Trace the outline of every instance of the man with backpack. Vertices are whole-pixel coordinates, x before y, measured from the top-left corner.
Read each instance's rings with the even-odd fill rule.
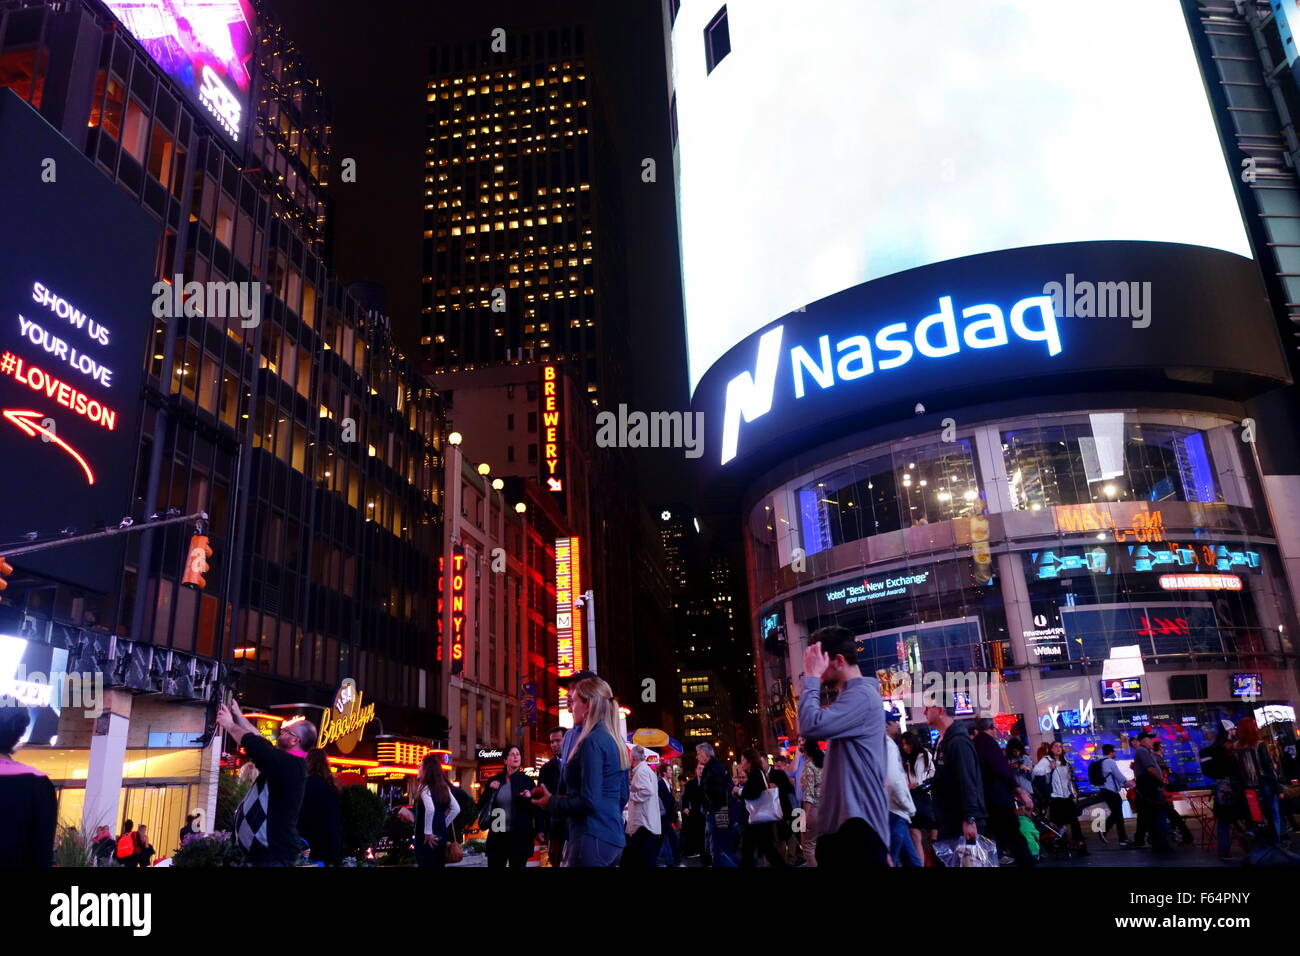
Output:
[[[119,866],[136,867],[141,865],[139,858],[139,847],[134,829],[134,823],[130,818],[124,821],[122,834],[118,837],[114,854],[114,860]]]
[[[1126,847],[1134,845],[1128,839],[1123,814],[1121,793],[1132,785],[1122,775],[1114,758],[1114,745],[1104,744],[1101,757],[1090,762],[1088,769],[1089,782],[1098,788],[1108,808],[1108,816],[1105,827],[1098,835],[1100,841],[1104,844],[1108,843],[1106,835],[1112,827],[1116,827],[1120,846]]]

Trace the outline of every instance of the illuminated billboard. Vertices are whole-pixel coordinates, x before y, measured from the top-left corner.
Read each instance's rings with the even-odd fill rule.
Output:
[[[680,223],[691,387],[733,346],[757,329],[841,290],[921,266],[1001,250],[1049,244],[1125,240],[1184,243],[1249,256],[1248,241],[1180,4],[1144,3],[1142,15],[1120,29],[1107,6],[1010,0],[947,4],[938,18],[931,4],[849,0],[731,2],[720,22],[720,0],[683,0],[672,29]],[[1177,159],[1153,171],[1142,155],[1152,143],[1176,144]],[[912,323],[936,312],[947,289],[938,288],[919,312],[898,314],[895,321]],[[1011,290],[994,304],[1008,310],[1042,289]],[[1031,306],[1023,328],[1047,334]],[[1012,342],[1026,338],[1011,322]]]
[[[254,14],[249,0],[104,0],[107,6],[152,58],[184,91],[210,122],[232,145],[243,146],[251,90],[250,67],[254,49]]]
[[[69,527],[85,532],[106,524],[113,526],[132,511],[131,493],[139,450],[138,420],[160,226],[145,210],[115,186],[35,112],[9,91],[0,90],[0,169],[16,171],[0,180],[0,207],[10,228],[0,229],[0,459],[6,464],[0,508],[0,541],[16,541],[32,530],[48,538]],[[17,567],[102,592],[119,587],[121,539],[56,549],[11,559]],[[43,187],[17,170],[40,169],[42,163],[55,164],[58,182]]]
[[[582,608],[576,603],[582,594],[580,540],[577,536],[555,539],[555,560],[557,671],[558,677],[568,677],[584,668],[584,637],[582,623]],[[561,686],[558,700],[560,724],[566,727],[573,727],[573,718],[568,708],[567,689]]]
[[[564,417],[563,380],[556,365],[547,364],[540,367],[540,417],[542,424],[542,453],[540,457],[540,478],[542,487],[556,496],[562,509],[564,504],[566,470],[564,460],[564,431],[567,424]]]

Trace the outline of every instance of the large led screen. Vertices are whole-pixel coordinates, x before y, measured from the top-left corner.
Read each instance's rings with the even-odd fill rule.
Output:
[[[684,0],[672,29],[680,218],[691,388],[728,348],[772,320],[845,288],[919,266],[1001,249],[1092,240],[1172,241],[1250,255],[1248,242],[1180,4],[1172,0],[1143,2],[1141,14],[1119,24],[1110,5],[1017,0],[969,0],[941,5],[883,0],[732,0]]]
[[[107,6],[157,63],[177,83],[233,145],[243,144],[251,85],[250,64],[254,49],[253,12],[248,0],[104,0]]]
[[[0,483],[0,554],[33,531],[41,538],[57,538],[65,528],[86,533],[104,525],[114,527],[132,511],[132,492],[140,449],[139,425],[146,342],[151,324],[160,224],[138,202],[103,176],[85,156],[12,92],[0,89],[0,168],[9,172],[0,179],[0,207],[8,228],[0,229],[0,458],[5,470]],[[120,584],[122,537],[8,557],[19,573],[35,573],[106,593]],[[41,184],[38,172],[44,163],[57,170],[57,181]]]

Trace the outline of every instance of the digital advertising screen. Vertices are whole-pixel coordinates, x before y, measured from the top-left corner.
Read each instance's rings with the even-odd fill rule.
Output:
[[[1103,680],[1099,683],[1100,694],[1102,703],[1109,704],[1137,702],[1142,701],[1142,681],[1140,677]]]
[[[159,66],[171,77],[232,146],[243,145],[251,93],[251,65],[254,49],[254,12],[248,0],[104,0],[106,5]]]
[[[1262,675],[1258,673],[1241,673],[1232,675],[1231,682],[1231,696],[1235,698],[1257,699],[1263,695],[1263,688]]]
[[[1250,257],[1247,237],[1180,3],[1148,3],[1127,29],[1118,29],[1107,5],[1011,0],[935,5],[864,0],[822,0],[809,4],[753,0],[724,7],[729,49],[712,49],[706,32],[720,12],[718,0],[683,0],[672,28],[673,89],[677,123],[678,198],[691,389],[725,352],[760,328],[829,295],[884,276],[977,254],[1049,244],[1107,241],[1177,242]],[[1139,143],[1178,143],[1178,161],[1149,176],[1140,170]]]
[[[0,178],[0,208],[13,228],[0,229],[0,458],[6,465],[0,508],[0,548],[23,540],[32,531],[44,540],[70,528],[82,533],[117,524],[132,511],[131,493],[139,447],[138,427],[146,340],[152,321],[154,267],[161,226],[11,91],[0,89],[0,170],[33,170],[29,179],[16,173]],[[101,592],[119,586],[121,538],[9,557],[14,566]],[[56,163],[57,181],[43,184],[38,180],[43,161]]]

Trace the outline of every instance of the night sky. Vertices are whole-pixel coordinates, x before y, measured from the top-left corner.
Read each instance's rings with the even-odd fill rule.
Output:
[[[310,72],[318,77],[334,108],[334,170],[345,157],[357,160],[357,183],[331,182],[335,207],[333,268],[345,281],[376,280],[386,286],[386,305],[401,343],[414,355],[418,338],[426,104],[425,85],[429,48],[439,40],[484,36],[498,26],[507,31],[572,22],[586,25],[588,51],[598,46],[606,67],[590,73],[606,103],[624,177],[622,184],[633,354],[640,357],[635,369],[634,402],[643,409],[685,410],[688,399],[661,15],[658,0],[476,0],[469,2],[390,0],[377,4],[332,0],[268,0],[290,36],[297,41]],[[677,469],[681,452],[654,454],[647,467]],[[646,185],[640,178],[643,157],[656,157],[658,182]]]

